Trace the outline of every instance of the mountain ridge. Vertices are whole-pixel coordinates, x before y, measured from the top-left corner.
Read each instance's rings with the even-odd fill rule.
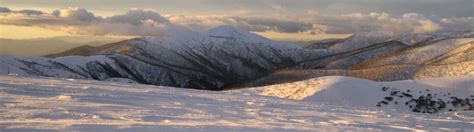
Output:
[[[354,35],[346,39],[333,42],[328,46],[321,46],[315,49],[298,47],[297,45],[283,42],[274,41],[238,28],[227,26],[220,26],[203,33],[193,32],[160,37],[142,37],[104,45],[96,47],[83,46],[62,53],[48,55],[55,58],[27,57],[0,57],[2,62],[0,74],[8,74],[12,72],[22,75],[47,76],[69,78],[81,78],[99,80],[106,80],[110,78],[123,78],[146,84],[210,90],[222,90],[236,86],[251,84],[255,82],[264,82],[257,85],[265,85],[266,79],[271,78],[281,70],[296,70],[301,69],[308,73],[285,76],[276,75],[285,78],[273,80],[292,80],[300,78],[316,77],[320,75],[346,75],[381,81],[407,79],[417,76],[439,76],[464,75],[466,70],[472,69],[470,55],[461,53],[470,51],[465,48],[459,47],[473,41],[469,33],[451,34],[411,34],[403,36],[404,41],[410,40],[411,44],[406,44],[398,38],[392,34],[363,33]],[[443,65],[420,64],[414,65],[405,65],[399,61],[394,61],[390,64],[370,62],[392,55],[396,58],[411,57],[401,53],[412,52],[414,56],[425,57],[428,61],[437,56],[447,55],[458,47],[460,51],[450,61],[462,60],[462,62]],[[422,51],[433,54],[429,56],[420,54],[414,50]],[[428,51],[437,47],[442,47],[436,53]],[[443,67],[449,71],[432,71]],[[367,70],[377,75],[370,75],[365,73]],[[418,70],[407,70],[414,67]],[[410,37],[414,37],[415,41],[411,41]],[[67,61],[68,58],[75,61]],[[9,69],[8,73],[3,69]],[[422,36],[420,40],[418,36]]]
[[[164,37],[144,37],[135,39],[97,47],[81,47],[56,55],[49,55],[55,59],[37,58],[3,58],[3,61],[7,61],[15,64],[4,65],[12,68],[17,67],[17,71],[27,75],[30,74],[42,76],[71,77],[89,78],[99,80],[105,80],[108,78],[127,78],[142,83],[148,84],[170,86],[192,88],[214,90],[220,90],[227,85],[247,80],[255,79],[260,76],[268,74],[288,63],[293,63],[301,60],[312,54],[299,47],[291,45],[280,46],[281,42],[275,42],[257,35],[239,29],[224,27],[219,27],[212,31],[220,30],[222,28],[233,33],[233,35],[253,36],[253,38],[242,38],[232,39],[211,37],[206,33],[202,34],[194,33],[183,35]],[[58,62],[58,60],[77,58],[72,55],[83,55],[93,57],[99,54],[99,59],[83,62],[86,64],[75,64],[62,62]]]

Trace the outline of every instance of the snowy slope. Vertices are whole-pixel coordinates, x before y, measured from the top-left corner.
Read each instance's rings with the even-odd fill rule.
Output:
[[[0,65],[0,74],[16,74],[22,76],[49,76],[63,78],[87,78],[102,79],[106,78],[105,73],[97,72],[95,71],[105,70],[107,67],[96,67],[102,65],[107,65],[115,63],[111,59],[105,56],[100,55],[98,56],[92,56],[88,57],[78,56],[69,56],[52,59],[41,57],[16,57],[0,56],[0,62],[2,62]]]
[[[438,77],[460,76],[469,74],[474,72],[474,50],[473,46],[474,42],[472,33],[444,33],[422,34],[406,34],[393,38],[393,35],[381,33],[379,34],[375,33],[357,34],[349,38],[333,43],[316,43],[311,47],[322,48],[327,48],[332,54],[320,56],[316,58],[311,58],[303,61],[298,68],[292,68],[280,69],[267,76],[254,80],[242,83],[236,86],[251,87],[282,83],[293,81],[299,81],[324,76],[349,76],[367,79],[377,81],[388,81],[414,79],[422,79]]]
[[[474,43],[474,38],[463,38],[459,39],[451,39],[441,40],[425,46],[408,50],[405,51],[396,56],[392,56],[380,59],[372,60],[371,66],[377,66],[395,64],[422,64],[428,61],[433,58],[440,56],[458,47],[465,45],[470,45]]]
[[[261,95],[271,96],[283,98],[295,99],[313,102],[318,102],[335,105],[349,106],[380,107],[384,108],[418,112],[426,113],[431,113],[451,111],[474,110],[474,76],[464,76],[445,78],[437,78],[415,81],[411,80],[388,82],[375,82],[363,79],[349,77],[333,76],[329,76],[294,82],[281,84],[272,85],[250,89]],[[433,101],[432,108],[429,103],[429,107],[422,103]],[[425,99],[431,96],[431,99]]]
[[[336,53],[354,50],[368,46],[388,41],[392,38],[393,38],[393,33],[387,32],[363,32],[355,34],[348,39],[344,41],[331,45],[333,46],[328,47],[328,49]]]
[[[219,26],[215,28],[209,30],[206,34],[208,36],[216,38],[224,38],[229,39],[229,38],[242,41],[246,43],[263,43],[263,44],[275,46],[279,48],[285,48],[289,49],[302,48],[292,43],[280,42],[271,40],[262,36],[251,33],[248,31],[243,29],[237,28],[231,26],[227,26],[223,25],[225,26]]]
[[[204,91],[123,83],[105,82],[82,80],[43,78],[30,78],[11,76],[0,76],[0,131],[152,131],[316,131],[397,131],[430,130],[442,131],[451,130],[461,130],[468,131],[474,129],[473,112],[443,112],[435,114],[424,114],[408,112],[402,110],[360,106],[342,106],[321,102],[316,99],[309,98],[303,101],[283,99],[253,95],[255,91],[245,90],[222,92]],[[373,83],[373,82],[350,78],[328,77],[328,82],[338,79],[349,81]],[[324,89],[338,89],[336,87]]]
[[[415,33],[409,32],[400,34],[396,34],[392,32],[371,31],[369,32],[360,32],[355,34],[349,38],[341,42],[336,43],[327,48],[335,52],[340,52],[353,50],[364,47],[389,41],[397,41],[409,46],[414,46],[416,45],[430,43],[442,40],[458,38],[474,38],[474,32],[445,32],[423,33]]]

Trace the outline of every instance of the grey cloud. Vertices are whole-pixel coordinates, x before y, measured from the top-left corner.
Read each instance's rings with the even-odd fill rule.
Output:
[[[253,31],[271,31],[292,33],[299,32],[307,32],[322,31],[326,33],[339,34],[348,34],[360,32],[383,31],[381,32],[403,33],[407,32],[424,33],[442,31],[460,31],[473,30],[473,17],[461,17],[445,18],[434,16],[427,17],[417,13],[407,13],[400,15],[394,15],[382,12],[360,13],[353,13],[337,15],[321,14],[310,10],[307,15],[292,17],[251,17],[231,16],[209,17],[195,17],[175,16],[169,17],[172,23],[179,24],[197,30],[206,30],[217,25],[231,25]]]
[[[174,23],[189,27],[192,29],[203,31],[216,26],[221,25],[230,25],[246,29],[252,31],[265,31],[288,32],[290,33],[307,31],[313,28],[313,25],[310,23],[298,21],[294,21],[282,18],[260,17],[242,17],[236,16],[206,17],[196,17],[174,16],[168,17],[172,23]]]
[[[28,15],[40,15],[45,14],[44,12],[35,10],[27,10],[13,11],[10,9],[6,7],[0,7],[0,13],[16,13]]]
[[[421,33],[443,31],[460,31],[473,30],[473,17],[457,17],[445,18],[437,16],[426,16],[416,13],[407,13],[399,15],[395,15],[381,12],[361,13],[353,13],[336,15],[320,13],[316,11],[310,11],[305,15],[256,16],[255,15],[243,16],[234,15],[220,16],[183,16],[171,15],[163,16],[154,11],[137,9],[130,10],[124,14],[120,14],[108,17],[99,17],[84,9],[80,8],[66,8],[57,10],[50,14],[43,13],[33,10],[15,11],[5,8],[0,8],[0,24],[4,24],[30,26],[34,26],[66,31],[79,34],[108,35],[128,35],[151,36],[159,36],[191,30],[204,31],[220,25],[230,25],[246,29],[252,31],[269,31],[293,33],[300,32],[322,32],[340,34],[346,34],[371,31],[383,31],[396,33],[411,32]]]
[[[443,30],[450,31],[470,31],[474,30],[474,17],[465,17],[461,18],[445,18],[440,21],[441,25],[443,26]]]
[[[4,7],[0,7],[0,13],[8,13],[12,11],[8,8]]]
[[[393,16],[387,13],[379,13],[373,12],[368,14],[356,13],[341,15],[322,15],[314,16],[314,20],[315,24],[322,25],[325,27],[324,31],[328,33],[352,33],[372,31],[384,31],[397,33],[410,32],[424,33],[429,32],[433,32],[440,31],[441,27],[440,23],[438,23],[425,17],[422,15],[414,13],[410,13],[404,14],[400,16]]]
[[[200,14],[198,13],[206,12],[221,13],[218,15],[226,14],[233,10],[243,7],[250,10],[256,11],[260,11],[270,14],[272,10],[265,7],[269,4],[280,5],[293,14],[303,13],[307,10],[317,10],[322,13],[331,15],[344,14],[355,12],[369,13],[372,12],[386,12],[393,15],[401,15],[406,13],[415,12],[426,16],[431,15],[437,15],[445,18],[450,17],[472,17],[474,10],[472,0],[133,0],[133,2],[130,0],[3,0],[2,4],[7,5],[11,5],[27,7],[35,6],[42,7],[51,7],[51,5],[62,7],[75,6],[84,7],[90,9],[99,9],[113,11],[122,11],[136,7],[165,9],[169,12],[181,13],[180,12]]]
[[[17,12],[20,13],[28,15],[41,15],[46,14],[44,12],[35,10],[22,10]]]
[[[140,10],[129,10],[126,14],[122,14],[104,18],[95,16],[93,13],[81,8],[65,8],[57,10],[50,14],[40,14],[39,12],[29,11],[23,11],[22,15],[15,15],[15,11],[0,14],[0,24],[30,26],[34,26],[57,30],[60,30],[76,34],[103,35],[119,35],[154,36],[161,36],[186,31],[187,29],[183,27],[177,26],[171,23],[165,18],[155,12]]]
[[[94,14],[82,8],[62,8],[64,9],[55,10],[52,14],[53,16],[65,18],[69,18],[81,21],[92,21],[98,19]]]
[[[140,25],[144,23],[142,22],[146,20],[153,21],[159,23],[169,23],[169,21],[158,13],[152,11],[148,11],[140,9],[131,9],[133,10],[129,10],[126,14],[112,16],[106,19],[106,21],[116,23],[126,23],[134,25]]]
[[[344,14],[356,12],[368,13],[373,12],[386,12],[393,15],[402,15],[407,13],[414,12],[427,16],[430,15],[434,15],[444,17],[472,17],[474,11],[473,4],[473,0],[296,0],[271,0],[271,2],[276,3],[280,5],[286,5],[286,8],[293,11],[313,9],[325,14],[335,15],[340,14]]]
[[[255,18],[235,17],[231,17],[233,18],[229,18],[234,22],[236,26],[240,26],[249,29],[247,30],[257,31],[261,31],[270,30],[280,32],[291,32],[289,33],[297,32],[301,32],[312,29],[312,24],[298,21],[293,21],[284,19],[266,18]]]

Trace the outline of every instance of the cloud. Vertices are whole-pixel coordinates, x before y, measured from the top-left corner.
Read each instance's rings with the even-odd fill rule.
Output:
[[[54,16],[64,18],[68,18],[81,21],[92,21],[98,19],[94,14],[82,8],[64,8],[62,9],[56,10],[51,14]]]
[[[51,14],[42,14],[32,10],[15,11],[11,11],[7,8],[0,8],[3,13],[0,13],[0,24],[41,27],[51,29],[64,31],[75,34],[100,35],[114,35],[137,36],[162,36],[185,31],[188,29],[173,24],[156,12],[138,9],[129,10],[127,13],[104,18],[96,16],[92,13],[82,8],[65,8],[53,11]]]
[[[431,16],[427,17],[417,13],[407,13],[399,15],[394,15],[383,12],[357,13],[353,13],[333,15],[321,13],[314,10],[308,10],[306,15],[293,15],[289,14],[274,16],[261,16],[247,10],[242,10],[242,13],[238,13],[229,15],[213,16],[194,16],[172,15],[162,15],[152,10],[136,9],[132,9],[123,14],[119,14],[108,17],[101,17],[83,8],[66,8],[55,10],[50,14],[34,10],[30,10],[14,11],[4,7],[0,7],[0,24],[28,26],[33,26],[65,31],[76,34],[101,35],[154,36],[162,36],[191,30],[200,31],[205,31],[211,28],[222,25],[230,25],[246,29],[250,31],[261,32],[269,31],[287,33],[299,33],[303,32],[313,34],[321,33],[344,34],[378,31],[397,33],[413,32],[416,33],[425,33],[443,31],[459,31],[474,30],[473,17],[458,17],[444,18],[437,16]],[[252,15],[241,15],[244,14],[254,14]]]
[[[290,16],[268,17],[248,16],[246,17],[238,16],[171,16],[167,18],[173,23],[188,27],[194,30],[204,31],[217,25],[231,25],[253,31],[261,32],[270,31],[291,33],[304,32],[314,32],[313,34],[321,32],[336,34],[348,34],[360,32],[383,31],[381,32],[403,33],[407,32],[420,33],[427,33],[441,31],[453,31],[472,30],[472,18],[443,18],[438,20],[415,13],[408,13],[396,16],[384,12],[358,13],[353,13],[337,15],[332,15],[322,14],[311,9],[306,15],[300,16]]]
[[[176,15],[178,16],[169,16],[168,19],[171,23],[174,23],[182,26],[187,27],[193,30],[200,31],[206,31],[210,29],[219,25],[228,25],[226,22],[226,17],[220,16],[195,16],[189,17],[191,16]]]
[[[8,8],[4,7],[0,7],[0,13],[8,13],[13,12]]]
[[[18,11],[18,13],[29,15],[41,15],[46,14],[44,12],[35,10],[20,10],[22,11]]]
[[[307,23],[299,21],[292,21],[287,19],[275,18],[271,18],[255,17],[251,18],[239,17],[232,17],[230,18],[231,22],[235,22],[232,24],[239,27],[243,27],[249,30],[256,31],[267,31],[267,30],[279,32],[287,32],[292,33],[297,32],[301,32],[312,29],[313,28],[311,23]]]
[[[6,7],[0,7],[0,13],[15,13],[19,14],[32,15],[40,15],[45,14],[44,12],[35,10],[27,10],[13,11],[10,9]]]
[[[118,23],[125,23],[133,25],[140,25],[144,23],[146,21],[156,23],[169,23],[169,21],[165,18],[160,15],[160,14],[153,11],[140,9],[131,9],[125,14],[112,16],[107,18],[106,19],[107,22]]]
[[[281,12],[288,12],[288,9],[280,5],[272,3],[269,4],[269,5],[274,11]]]
[[[471,30],[471,32],[474,28],[474,17],[466,17],[458,18],[454,17],[456,18],[444,18],[440,20],[441,25],[443,28],[443,30],[451,30],[458,31],[467,30]]]
[[[435,15],[445,18],[454,17],[473,17],[473,0],[159,0],[159,2],[155,0],[130,0],[1,0],[2,5],[14,5],[18,7],[30,7],[33,5],[36,7],[65,7],[73,5],[80,7],[86,7],[90,9],[95,9],[119,11],[125,11],[134,7],[143,7],[161,9],[166,9],[167,12],[174,13],[196,14],[203,13],[207,13],[211,12],[215,15],[220,15],[229,14],[232,10],[243,8],[254,11],[265,13],[261,15],[268,15],[274,13],[269,5],[273,4],[282,6],[294,14],[304,13],[307,10],[317,10],[323,14],[335,15],[342,14],[346,14],[356,12],[366,13],[375,12],[386,12],[392,15],[399,16],[406,13],[415,12],[426,16]],[[107,5],[106,9],[103,5]]]
[[[292,21],[287,19],[283,19],[267,17],[251,17],[229,16],[199,16],[195,17],[177,16],[168,17],[172,23],[180,24],[181,25],[195,30],[204,31],[210,28],[214,27],[218,25],[230,25],[246,29],[252,31],[262,32],[265,31],[288,32],[290,33],[301,32],[312,29],[313,28],[311,23],[309,23],[298,21]]]
[[[367,14],[357,13],[346,14],[340,15],[321,15],[313,16],[313,20],[315,24],[322,25],[325,32],[330,33],[340,34],[349,33],[364,32],[373,31],[387,31],[397,33],[409,32],[422,33],[435,32],[440,30],[441,28],[440,24],[433,21],[419,14],[414,13],[410,13],[404,14],[400,16],[393,16],[387,13],[382,13],[372,12]]]

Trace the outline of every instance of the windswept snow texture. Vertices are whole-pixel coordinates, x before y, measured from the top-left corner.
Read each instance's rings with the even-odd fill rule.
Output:
[[[460,130],[469,131],[474,129],[473,112],[442,112],[435,114],[426,114],[416,113],[382,107],[353,106],[335,105],[331,103],[317,102],[318,99],[291,100],[255,95],[255,91],[245,90],[222,92],[205,91],[152,86],[127,83],[106,82],[72,79],[62,80],[50,78],[29,78],[13,76],[0,76],[0,131],[138,131],[317,131],[333,131],[337,130],[366,131],[439,130]],[[359,82],[367,82],[362,80],[341,78],[342,80]],[[339,95],[345,95],[356,90],[340,91]],[[371,93],[365,92],[356,93],[366,97]],[[332,98],[336,98],[339,93],[333,93]],[[442,87],[432,89],[445,91]],[[434,83],[435,86],[441,86],[445,84]],[[328,77],[333,82],[336,77]],[[403,82],[393,83],[393,87]],[[378,96],[374,96],[373,100],[379,100]],[[341,89],[335,87],[327,89]],[[426,84],[430,82],[422,81]]]

